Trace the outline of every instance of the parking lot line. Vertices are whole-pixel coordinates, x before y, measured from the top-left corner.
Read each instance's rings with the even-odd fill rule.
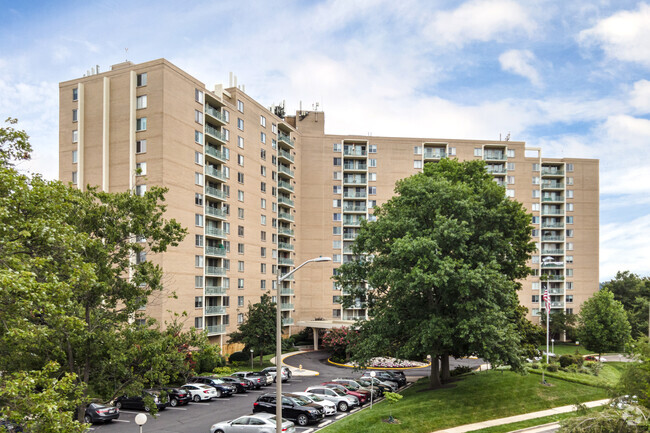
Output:
[[[188,409],[186,408],[170,407],[165,408],[168,410],[181,410],[185,411]]]
[[[120,413],[124,413],[135,414],[144,413],[146,415],[150,415],[145,412],[128,411],[126,410],[120,410]]]
[[[120,422],[129,423],[132,421],[126,420],[114,419],[113,422]]]
[[[331,421],[333,420],[326,420],[324,421],[319,424],[319,428],[323,427],[333,422]]]
[[[345,413],[342,414],[337,416],[336,415],[335,419],[340,419],[348,415]]]

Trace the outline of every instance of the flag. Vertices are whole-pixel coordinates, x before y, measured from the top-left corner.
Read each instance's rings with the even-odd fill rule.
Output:
[[[542,299],[545,303],[547,314],[550,314],[550,310],[551,306],[550,301],[550,297],[548,293],[548,289],[545,289]]]

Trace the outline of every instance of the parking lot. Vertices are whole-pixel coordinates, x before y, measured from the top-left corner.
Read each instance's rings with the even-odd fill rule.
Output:
[[[275,389],[275,384],[242,394],[235,394],[231,397],[215,399],[207,402],[193,403],[176,408],[169,407],[154,417],[147,414],[148,420],[143,427],[143,432],[170,433],[194,433],[207,432],[214,423],[235,418],[252,413],[253,404],[260,395],[267,392],[273,393]],[[305,369],[318,371],[320,375],[311,377],[301,376],[295,376],[288,382],[283,383],[283,392],[304,391],[308,387],[340,377],[358,377],[362,374],[349,369],[332,366],[326,362],[327,356],[326,352],[307,352],[287,359],[287,364],[294,365],[302,364]],[[91,431],[101,433],[129,433],[138,432],[138,428],[134,421],[135,416],[141,412],[129,410],[121,410],[119,419],[104,425],[98,424],[93,426]],[[305,427],[296,427],[296,431],[302,433],[311,433],[343,417],[348,416],[359,409],[344,413],[338,413],[333,416],[328,416],[319,423]],[[428,375],[429,368],[406,371],[407,376],[415,378]],[[463,360],[465,364],[475,362],[471,360]]]

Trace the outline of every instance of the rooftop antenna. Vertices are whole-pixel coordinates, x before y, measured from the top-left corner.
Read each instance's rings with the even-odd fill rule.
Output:
[[[508,141],[510,141],[510,133],[509,131],[505,138],[506,143]]]
[[[125,48],[125,61],[128,61],[128,48]]]

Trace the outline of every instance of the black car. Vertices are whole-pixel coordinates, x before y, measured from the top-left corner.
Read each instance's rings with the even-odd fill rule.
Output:
[[[197,377],[194,377],[189,380],[189,382],[194,383],[200,383],[205,384],[211,386],[215,388],[217,393],[216,398],[231,396],[235,392],[236,388],[232,385],[225,382],[217,377],[209,376],[201,376]]]
[[[387,373],[391,374],[395,379],[394,381],[398,382],[399,386],[405,386],[407,382],[405,374],[401,371],[387,371]]]
[[[88,423],[110,422],[115,419],[118,419],[120,415],[118,408],[113,406],[109,406],[97,403],[90,403],[85,410],[84,421]]]
[[[367,388],[374,389],[378,389],[379,391],[379,396],[384,396],[382,395],[386,392],[392,392],[392,390],[389,386],[381,384],[375,384],[371,383],[371,381],[363,379],[355,379],[356,383],[357,382],[361,385]]]
[[[223,376],[225,377],[220,377],[220,379],[230,385],[235,386],[235,393],[244,393],[248,391],[248,389],[253,388],[251,381],[240,377],[228,376]]]
[[[180,388],[163,388],[159,391],[168,395],[169,402],[169,406],[174,407],[181,405],[187,405],[191,400],[191,394],[187,390]]]
[[[400,376],[395,375],[388,371],[375,371],[376,374],[375,377],[383,381],[391,381],[397,383],[400,388],[406,384],[406,379]]]
[[[299,426],[304,426],[310,423],[318,422],[324,418],[324,411],[321,405],[313,403],[301,396],[293,394],[282,394],[282,416],[287,419],[294,420]],[[253,413],[264,412],[274,414],[276,413],[276,394],[264,394],[257,399],[253,406]]]
[[[160,391],[154,390],[144,390],[142,394],[137,396],[129,396],[125,395],[115,398],[115,407],[119,409],[135,409],[142,410],[149,412],[151,409],[145,399],[147,397],[151,397],[158,410],[164,410],[169,404],[166,398],[162,396]]]

